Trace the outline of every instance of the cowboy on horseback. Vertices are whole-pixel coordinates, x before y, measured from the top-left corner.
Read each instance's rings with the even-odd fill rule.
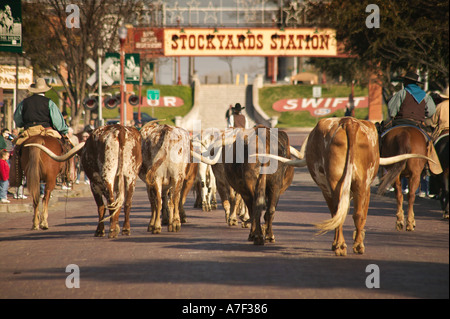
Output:
[[[422,83],[418,80],[419,76],[412,72],[408,72],[403,78],[403,89],[396,93],[390,100],[388,104],[389,114],[392,119],[394,119],[394,127],[396,122],[400,122],[401,119],[407,119],[414,122],[419,126],[424,126],[425,120],[432,117],[436,110],[436,106],[432,98],[417,85]]]
[[[436,106],[431,96],[426,94],[426,92],[420,88],[418,84],[423,84],[418,80],[419,76],[413,72],[408,72],[403,77],[403,89],[394,94],[388,103],[388,107],[389,115],[392,120],[387,123],[382,129],[384,131],[392,127],[399,126],[414,126],[422,132],[428,142],[428,156],[438,164],[439,160],[434,149],[430,134],[432,132],[431,119],[436,111]],[[439,174],[443,169],[437,164],[429,163],[430,169],[434,174]],[[382,135],[386,133],[385,131]]]
[[[38,78],[35,85],[31,85],[28,89],[33,94],[25,99],[18,105],[14,114],[14,120],[17,127],[23,127],[24,131],[15,141],[16,145],[14,150],[11,170],[14,176],[11,180],[11,184],[21,184],[22,180],[22,170],[20,167],[20,154],[22,143],[29,137],[36,135],[49,135],[60,139],[64,149],[70,149],[72,146],[68,139],[67,134],[69,129],[65,122],[62,114],[56,104],[51,100],[45,96],[45,92],[51,89],[46,83],[44,78]]]

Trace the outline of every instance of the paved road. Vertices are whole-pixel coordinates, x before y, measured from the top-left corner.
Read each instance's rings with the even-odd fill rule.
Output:
[[[317,236],[313,224],[330,217],[322,196],[305,169],[296,169],[295,180],[280,200],[274,223],[275,243],[257,247],[247,241],[248,229],[226,226],[222,209],[207,213],[193,208],[193,197],[189,196],[186,206],[188,210],[188,224],[183,224],[180,233],[170,233],[164,228],[162,234],[152,235],[146,231],[150,215],[144,184],[140,181],[136,187],[131,218],[132,236],[120,236],[114,240],[93,237],[97,222],[95,202],[91,196],[63,199],[51,211],[49,217],[50,230],[44,231],[31,231],[31,213],[0,214],[0,298],[158,298],[169,299],[208,298],[257,299],[340,298],[449,298],[449,220],[442,220],[437,201],[418,198],[416,206],[416,231],[407,233],[395,231],[394,202],[393,196],[372,196],[366,228],[366,254],[356,256],[350,249],[347,257],[336,257],[331,250],[333,233]],[[66,279],[72,272],[66,272],[66,267],[73,264],[79,267],[80,288],[66,288]],[[352,246],[353,221],[349,215],[344,226],[344,233],[348,246]],[[379,288],[368,289],[365,282],[376,283],[373,277],[379,269]]]

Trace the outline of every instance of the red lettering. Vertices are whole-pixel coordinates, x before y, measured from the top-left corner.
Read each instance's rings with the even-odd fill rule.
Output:
[[[258,44],[257,45],[257,49],[262,49],[263,47],[263,38],[262,34],[258,34],[260,35],[257,35]]]
[[[279,36],[281,40],[281,44],[280,49],[284,49],[284,41],[286,38],[286,36],[285,35],[281,35]]]
[[[321,43],[320,49],[324,49],[326,46],[327,51],[328,49],[328,45],[329,35],[320,35]],[[324,46],[325,43],[325,47]]]
[[[182,41],[182,49],[185,49],[186,48],[185,44],[187,37],[186,35],[181,35],[180,38]]]
[[[204,47],[203,41],[204,39],[204,35],[199,35],[198,38],[198,47],[199,49],[203,49]]]
[[[236,47],[234,45],[233,41],[233,37],[232,35],[228,35],[228,40],[227,44],[226,49],[230,49],[230,43],[231,45],[231,49],[235,49]]]
[[[287,47],[287,49],[296,49],[296,47],[294,41],[294,35],[289,35],[289,41]]]
[[[189,49],[195,49],[196,45],[196,39],[195,35],[190,35],[189,38],[188,42],[189,44]]]
[[[272,36],[271,39],[271,43],[270,48],[273,49],[277,49],[277,43],[275,42],[276,38],[277,37]]]
[[[312,48],[315,49],[317,49],[319,46],[319,39],[318,35],[313,35],[311,40],[312,44]]]
[[[178,47],[177,39],[176,41],[173,36],[172,38],[172,44],[171,48],[173,49],[177,49]]]
[[[301,35],[297,35],[298,44],[297,48],[300,49],[302,49],[302,43],[304,36],[300,34]]]
[[[223,49],[222,43],[225,37],[225,35],[219,35],[217,36],[220,42],[220,44],[219,49]]]
[[[249,34],[247,38],[248,38],[248,42],[247,47],[249,49],[254,49],[255,47],[255,36],[251,34]]]

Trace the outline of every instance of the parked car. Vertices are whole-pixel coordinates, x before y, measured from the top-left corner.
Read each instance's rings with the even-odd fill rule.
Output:
[[[150,121],[155,120],[157,119],[144,112],[141,112],[141,122],[143,125]],[[106,121],[106,125],[109,125],[116,124],[120,123],[120,116],[113,119]],[[138,121],[138,112],[133,112],[133,119],[136,124]]]

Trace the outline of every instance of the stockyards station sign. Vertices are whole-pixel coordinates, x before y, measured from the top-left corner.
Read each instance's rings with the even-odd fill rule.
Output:
[[[259,28],[255,29],[241,28],[186,28],[182,29],[178,28],[169,28],[164,30],[164,56],[300,56],[323,57],[332,57],[337,55],[336,31],[332,29],[302,28],[287,28],[283,30],[275,28]]]

